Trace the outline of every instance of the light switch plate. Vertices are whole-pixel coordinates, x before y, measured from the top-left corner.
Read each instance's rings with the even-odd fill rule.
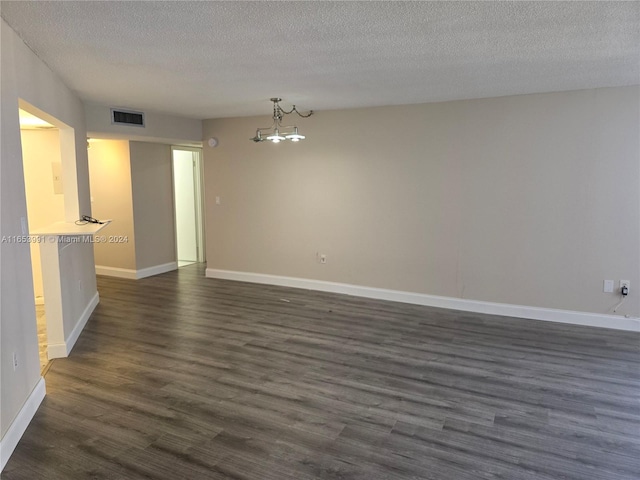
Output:
[[[613,293],[614,285],[614,281],[612,280],[604,280],[604,283],[603,292],[608,293]]]

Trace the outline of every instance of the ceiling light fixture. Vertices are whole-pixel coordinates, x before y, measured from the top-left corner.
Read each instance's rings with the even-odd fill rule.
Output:
[[[297,126],[283,126],[281,123],[284,116],[294,112],[303,118],[307,118],[314,113],[311,109],[307,114],[303,114],[298,111],[294,104],[290,111],[283,110],[279,103],[283,99],[274,97],[270,99],[273,103],[273,122],[270,127],[262,128],[257,128],[255,137],[251,138],[254,142],[260,142],[268,140],[274,143],[278,143],[285,140],[290,140],[295,143],[306,138],[300,134]]]

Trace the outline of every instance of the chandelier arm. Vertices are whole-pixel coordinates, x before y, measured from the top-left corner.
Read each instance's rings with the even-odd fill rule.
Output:
[[[272,129],[278,125],[279,125],[279,122],[277,122],[275,117],[274,116],[272,123],[269,127],[262,127],[257,129],[257,131]]]
[[[288,111],[287,111],[283,109],[279,106],[280,109],[283,114],[287,114],[287,115],[295,112],[297,115],[303,118],[307,118],[311,116],[314,112],[311,109],[307,115],[303,114],[298,111],[295,105],[292,105],[292,109]]]
[[[292,111],[293,111],[298,114],[298,116],[302,117],[303,118],[307,118],[311,116],[314,112],[315,111],[311,110],[306,115],[301,113],[297,110],[295,105],[293,105]]]

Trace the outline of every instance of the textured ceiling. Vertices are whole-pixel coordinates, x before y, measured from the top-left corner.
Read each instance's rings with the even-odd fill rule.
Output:
[[[61,2],[1,1],[1,15],[25,41],[84,101],[199,118],[209,118],[270,113],[269,98],[276,95],[304,109],[327,109],[428,102],[610,86],[640,84],[640,2],[329,2],[309,1],[287,2],[153,2],[149,1]]]

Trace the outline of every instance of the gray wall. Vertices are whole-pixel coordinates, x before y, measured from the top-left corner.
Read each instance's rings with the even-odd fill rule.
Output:
[[[136,266],[138,270],[176,261],[172,175],[171,154],[171,149],[170,145],[131,141],[130,146],[131,172],[131,183],[133,199],[133,213],[134,217]]]
[[[640,211],[639,112],[640,87],[625,87],[405,106],[320,112],[308,119],[294,119],[308,139],[298,144],[256,144],[248,140],[268,116],[204,121],[203,138],[218,137],[218,148],[204,147],[208,268],[306,278],[467,299],[608,314],[620,297],[602,292],[602,279],[627,279],[640,288]],[[633,292],[618,313],[640,315],[640,296]],[[329,256],[326,266],[316,262],[317,251]],[[215,206],[215,196],[220,196],[223,204]]]
[[[78,218],[79,213],[90,213],[89,187],[84,112],[82,103],[33,53],[4,21],[0,19],[1,41],[1,170],[1,232],[3,236],[22,235],[20,218],[27,216],[17,103],[22,100],[63,122],[70,128],[60,132],[65,141],[71,135],[70,149],[63,153],[75,156],[75,169],[63,172],[65,187],[65,218],[69,220]],[[40,374],[29,244],[1,243],[1,270],[0,294],[1,298],[0,339],[1,370],[0,375],[0,432],[3,437],[40,379]],[[96,294],[93,248],[90,244],[74,244],[67,253],[73,253],[73,259],[61,266],[61,273],[71,285],[63,285],[64,321],[64,337],[67,338],[76,326],[80,314]],[[12,362],[12,352],[18,353],[19,367],[14,372]],[[80,279],[84,282],[84,289],[81,293],[76,288]],[[72,198],[67,196],[67,187],[77,194]],[[73,166],[73,162],[66,162],[66,166]]]

